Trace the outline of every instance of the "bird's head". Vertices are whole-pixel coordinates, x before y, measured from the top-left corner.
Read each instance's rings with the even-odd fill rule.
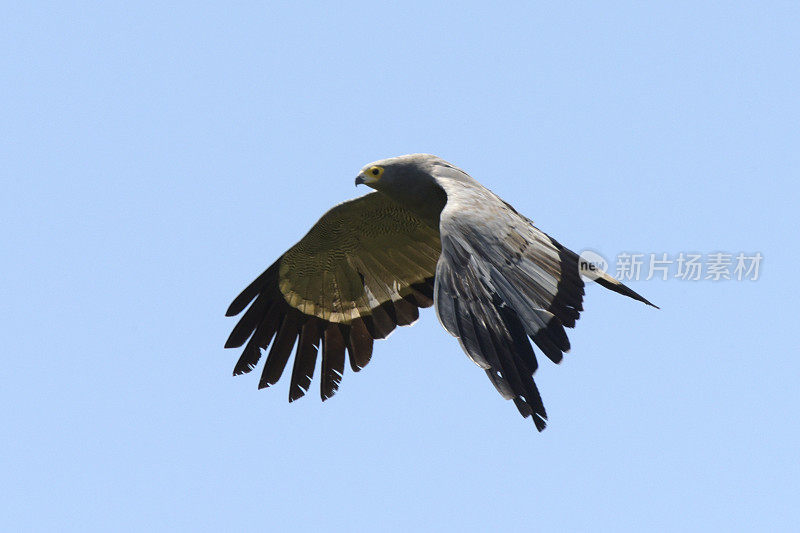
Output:
[[[364,184],[372,188],[386,193],[399,192],[403,189],[416,186],[422,183],[431,183],[433,179],[431,172],[436,165],[450,165],[437,156],[426,154],[410,154],[376,161],[363,167],[355,180],[355,185]]]
[[[438,222],[438,216],[446,200],[446,195],[434,176],[440,169],[455,167],[438,157],[430,154],[410,154],[376,161],[364,166],[354,181],[356,185],[364,184],[388,196],[412,210],[427,220]]]

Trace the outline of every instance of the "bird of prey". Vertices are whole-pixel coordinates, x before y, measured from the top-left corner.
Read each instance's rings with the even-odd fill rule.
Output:
[[[374,340],[386,338],[397,326],[410,325],[419,318],[419,309],[433,305],[444,329],[458,340],[465,353],[482,369],[502,396],[513,401],[523,417],[531,417],[539,432],[546,427],[547,414],[533,377],[538,365],[530,340],[556,364],[571,347],[563,327],[573,327],[581,311],[584,288],[578,256],[535,227],[531,221],[462,170],[432,154],[412,154],[381,160],[364,166],[354,182],[366,185],[377,191],[332,207],[304,236],[236,297],[225,314],[233,317],[247,308],[230,335],[224,347],[245,347],[233,371],[234,375],[250,372],[258,363],[262,349],[269,348],[258,388],[270,387],[280,379],[296,343],[289,393],[290,402],[302,397],[310,387],[317,357],[321,353],[320,395],[324,401],[336,393],[344,372],[346,353],[353,371],[360,371],[371,359]],[[592,270],[591,275],[599,285],[652,306],[650,302],[601,270]]]

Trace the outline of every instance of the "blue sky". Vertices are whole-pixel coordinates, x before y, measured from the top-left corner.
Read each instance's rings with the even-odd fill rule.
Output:
[[[50,3],[7,4],[0,19],[0,155],[3,275],[0,284],[3,336],[0,525],[11,530],[422,530],[789,530],[798,523],[798,352],[795,321],[800,127],[799,5],[789,2],[558,4],[390,4]],[[620,253],[759,252],[764,256],[758,281],[633,280],[630,285],[662,308],[657,311],[594,286],[588,286],[584,314],[570,335],[573,348],[559,368],[543,360],[537,378],[551,422],[541,435],[504,400],[439,325],[432,310],[378,345],[371,364],[357,375],[347,371],[338,395],[322,405],[316,392],[289,406],[287,381],[257,392],[257,376],[230,377],[238,352],[221,348],[235,321],[222,315],[233,297],[310,227],[327,208],[366,191],[352,188],[354,175],[368,161],[411,152],[433,152],[460,166],[574,251],[590,248],[610,258]]]

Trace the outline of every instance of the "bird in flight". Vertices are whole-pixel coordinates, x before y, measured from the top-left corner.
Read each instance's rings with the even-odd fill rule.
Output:
[[[601,286],[652,306],[649,301],[601,270],[581,270],[580,257],[535,227],[532,222],[461,169],[431,154],[412,154],[377,161],[364,166],[354,181],[377,191],[333,207],[295,244],[238,295],[227,310],[226,316],[242,315],[225,344],[226,349],[245,346],[232,374],[248,373],[257,365],[263,349],[269,349],[259,383],[259,389],[276,384],[284,371],[296,344],[289,389],[289,402],[304,396],[310,386],[318,357],[321,353],[320,393],[323,401],[336,394],[344,372],[346,355],[353,371],[358,372],[371,360],[374,340],[386,338],[397,326],[410,325],[419,318],[419,309],[433,305],[444,329],[458,340],[463,350],[486,374],[503,398],[512,399],[523,418],[531,417],[539,432],[546,427],[547,415],[533,376],[539,366],[531,343],[556,364],[571,347],[564,328],[574,326],[583,308],[584,283],[581,274],[588,274]]]

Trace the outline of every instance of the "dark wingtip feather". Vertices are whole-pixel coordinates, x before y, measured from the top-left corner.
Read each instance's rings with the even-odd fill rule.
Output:
[[[411,288],[425,296],[425,297],[433,302],[434,284],[435,277],[429,277],[431,278],[426,278],[423,282],[412,284]]]
[[[250,372],[257,364],[261,356],[261,349],[267,347],[281,324],[281,318],[275,306],[263,318],[253,333],[248,343],[242,353],[234,369],[234,375]]]
[[[399,326],[403,326],[411,324],[419,318],[419,312],[417,306],[410,303],[405,299],[400,299],[394,302],[394,306],[396,315],[396,321]]]
[[[599,277],[594,280],[600,285],[612,291],[629,297],[635,300],[639,301],[657,309],[661,309],[659,307],[652,303],[642,296],[620,282],[615,283],[600,277]]]
[[[237,315],[246,308],[249,303],[257,296],[259,290],[252,288],[252,284],[246,288],[234,299],[225,312],[225,316],[229,317]]]
[[[337,392],[343,376],[345,359],[345,342],[338,324],[330,323],[325,330],[322,339],[322,373],[320,387],[321,401],[325,401],[331,397]]]
[[[248,343],[248,345],[245,349],[237,362],[233,372],[233,376],[241,375],[249,372],[253,370],[257,364],[258,360],[260,359],[261,351],[257,345]]]
[[[561,268],[561,276],[558,283],[555,297],[547,310],[556,316],[564,327],[574,327],[583,309],[582,301],[585,293],[584,284],[579,272],[578,263],[578,256],[555,240],[550,238],[554,246],[558,249]]]
[[[372,309],[372,313],[369,321],[365,318],[364,322],[373,338],[380,339],[386,338],[396,327],[396,321],[391,317],[395,315],[393,303],[390,301]]]
[[[290,403],[304,396],[309,389],[313,376],[318,352],[321,342],[320,320],[316,318],[310,319],[302,326],[298,342],[291,378],[289,393],[289,401]]]
[[[264,318],[269,316],[274,315],[275,307],[266,297],[259,297],[240,319],[234,327],[225,344],[225,348],[235,348],[243,345]]]
[[[290,356],[296,340],[300,332],[300,328],[302,324],[302,315],[297,311],[292,308],[286,315],[273,342],[262,372],[259,388],[265,388],[276,383],[280,378],[282,374]]]
[[[226,316],[233,316],[237,315],[246,308],[249,303],[267,286],[277,282],[278,267],[280,260],[279,258],[266,270],[252,282],[235,298],[226,311]]]
[[[520,414],[525,418],[531,417],[536,427],[539,432],[543,431],[547,425],[547,419],[546,414],[542,415],[539,411],[535,411],[533,407],[528,403],[526,398],[520,397],[513,398],[513,400]]]
[[[541,433],[547,426],[547,418],[543,417],[537,413],[533,413],[532,417],[537,430]]]
[[[368,364],[371,358],[373,347],[373,340],[363,320],[359,319],[355,319],[350,326],[349,337],[347,345],[351,367],[356,373]]]
[[[563,358],[563,353],[570,351],[570,342],[562,325],[556,317],[553,317],[544,328],[540,329],[536,334],[530,337],[533,341],[551,361],[557,364],[561,362]]]

